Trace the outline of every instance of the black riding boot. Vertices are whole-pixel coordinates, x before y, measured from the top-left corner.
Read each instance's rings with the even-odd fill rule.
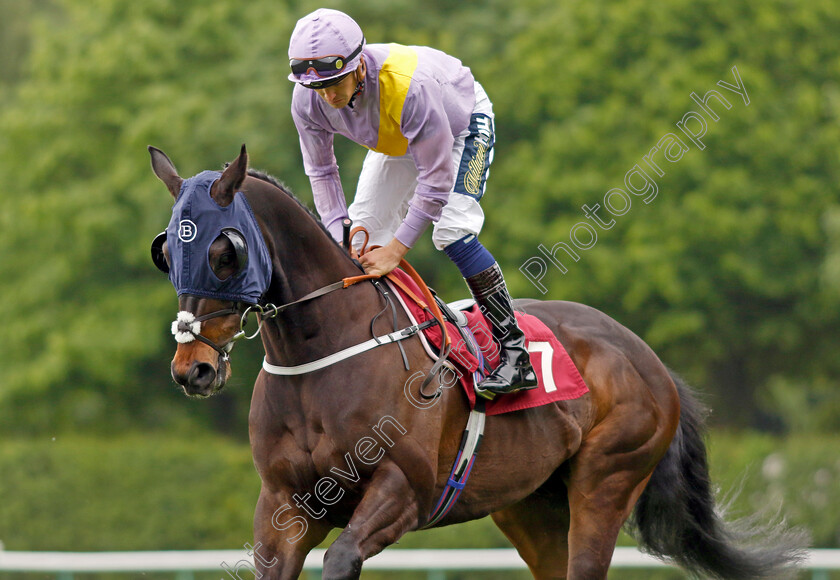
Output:
[[[500,363],[496,369],[477,386],[478,394],[491,399],[493,395],[482,395],[482,391],[494,394],[505,394],[535,388],[538,384],[536,374],[530,362],[530,357],[525,345],[525,335],[517,325],[510,296],[507,290],[503,276],[498,264],[494,263],[491,267],[475,275],[465,279],[472,294],[491,326],[493,338],[501,345]]]

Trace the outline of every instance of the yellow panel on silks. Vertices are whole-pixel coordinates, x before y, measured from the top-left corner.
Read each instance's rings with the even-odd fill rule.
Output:
[[[398,156],[406,154],[408,146],[408,140],[402,134],[400,124],[402,112],[405,101],[418,60],[416,51],[412,48],[396,44],[390,44],[390,52],[382,67],[379,76],[380,104],[380,119],[378,141],[373,150],[387,155]]]

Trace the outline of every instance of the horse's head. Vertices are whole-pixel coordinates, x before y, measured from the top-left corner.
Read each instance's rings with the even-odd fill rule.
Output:
[[[271,261],[261,229],[244,195],[240,190],[247,173],[248,156],[244,144],[240,154],[223,173],[206,171],[188,179],[181,178],[169,158],[160,150],[149,146],[153,170],[175,199],[172,217],[166,230],[156,237],[152,245],[152,257],[156,266],[168,275],[178,294],[179,312],[171,326],[178,345],[171,367],[172,377],[189,396],[207,397],[222,389],[230,375],[229,354],[236,339],[242,335],[241,321],[247,308],[258,303],[271,280]]]

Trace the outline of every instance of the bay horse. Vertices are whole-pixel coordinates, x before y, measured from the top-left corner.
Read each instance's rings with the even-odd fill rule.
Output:
[[[564,301],[518,300],[515,307],[544,321],[565,347],[590,390],[580,398],[487,418],[481,450],[460,500],[436,527],[490,516],[520,553],[535,578],[605,579],[620,529],[626,522],[643,550],[681,565],[691,573],[723,578],[762,578],[790,572],[801,557],[802,535],[778,522],[749,528],[725,521],[715,504],[702,433],[705,410],[685,383],[672,373],[639,337],[595,308]],[[441,389],[435,404],[420,409],[403,393],[416,371],[426,372],[433,363],[416,336],[402,342],[408,370],[396,344],[385,345],[312,372],[280,376],[261,370],[254,386],[249,417],[249,436],[261,487],[254,518],[254,560],[259,578],[290,579],[299,576],[306,556],[334,527],[344,529],[325,553],[323,579],[358,579],[364,561],[425,524],[446,483],[470,409],[465,395],[457,389]],[[390,315],[377,317],[385,300],[371,281],[318,295],[319,290],[360,274],[359,268],[311,212],[276,180],[249,169],[244,144],[238,157],[206,187],[221,221],[237,199],[246,201],[261,238],[250,242],[232,227],[222,231],[205,252],[216,281],[256,275],[242,266],[259,260],[257,245],[268,251],[261,297],[242,301],[221,298],[209,288],[179,292],[179,316],[172,328],[179,342],[171,366],[172,376],[188,396],[207,397],[221,390],[231,373],[228,354],[255,302],[286,305],[261,319],[260,334],[269,363],[295,368],[394,330]],[[163,152],[149,146],[153,171],[176,200],[188,184]],[[166,271],[173,262],[172,233],[152,246],[156,263]],[[405,314],[398,312],[398,329],[411,325]]]

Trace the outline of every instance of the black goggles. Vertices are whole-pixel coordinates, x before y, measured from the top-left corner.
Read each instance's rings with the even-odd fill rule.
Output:
[[[339,72],[345,67],[347,63],[357,56],[362,51],[364,44],[364,37],[359,46],[349,56],[338,56],[332,55],[314,59],[298,59],[294,58],[290,59],[290,66],[293,74],[299,76],[305,74],[311,69],[320,77],[330,77]]]
[[[323,81],[313,81],[308,83],[304,83],[303,86],[307,88],[314,89],[318,89],[325,88],[336,85],[342,82],[347,77],[353,73],[345,73],[347,74],[340,75],[336,77],[333,77]]]

